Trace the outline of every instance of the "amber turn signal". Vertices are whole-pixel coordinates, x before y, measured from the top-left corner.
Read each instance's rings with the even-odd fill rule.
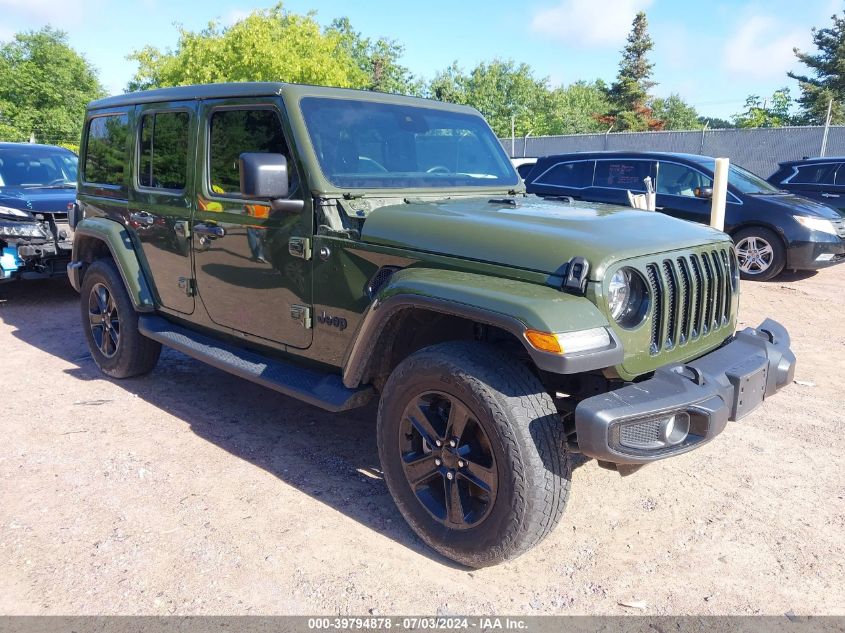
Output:
[[[563,350],[557,338],[554,334],[532,330],[526,330],[525,335],[532,346],[539,350],[558,354],[562,354]]]

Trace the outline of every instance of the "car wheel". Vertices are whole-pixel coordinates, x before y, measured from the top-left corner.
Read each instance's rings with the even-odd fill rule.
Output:
[[[534,375],[512,357],[479,343],[453,342],[428,347],[406,358],[392,373],[383,390],[378,413],[378,446],[384,477],[399,510],[417,535],[440,554],[469,567],[483,567],[516,557],[541,541],[555,527],[564,510],[570,488],[570,460],[561,421],[551,398]]]
[[[138,317],[115,265],[110,259],[102,259],[93,263],[85,273],[80,293],[82,324],[92,358],[103,373],[114,378],[126,378],[147,373],[155,367],[161,351],[161,344],[143,336],[138,329]]]
[[[770,280],[782,272],[786,262],[785,249],[781,240],[773,231],[762,227],[751,227],[737,232],[734,236],[740,272],[742,279],[764,281]]]

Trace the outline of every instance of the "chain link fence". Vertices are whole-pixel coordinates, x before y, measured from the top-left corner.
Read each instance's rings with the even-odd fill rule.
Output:
[[[731,161],[765,178],[777,170],[779,162],[821,155],[825,126],[707,130],[701,131],[667,131],[628,133],[589,134],[518,138],[500,139],[503,146],[512,157],[539,157],[551,154],[607,150],[679,152],[729,158]],[[845,126],[830,126],[825,156],[845,156]]]

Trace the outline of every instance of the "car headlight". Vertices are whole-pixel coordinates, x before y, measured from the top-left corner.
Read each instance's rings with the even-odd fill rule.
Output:
[[[0,236],[19,238],[45,238],[46,234],[38,224],[32,223],[6,222],[0,222]]]
[[[631,268],[626,267],[620,269],[612,276],[608,285],[608,292],[607,297],[609,310],[612,318],[621,326],[627,328],[634,328],[642,322],[648,309],[649,293],[645,281],[639,273]]]
[[[792,217],[800,224],[806,228],[817,231],[834,235],[837,235],[836,228],[830,220],[818,217],[795,215]]]

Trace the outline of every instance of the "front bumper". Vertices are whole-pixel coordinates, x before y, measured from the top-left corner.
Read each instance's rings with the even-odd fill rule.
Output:
[[[658,369],[650,379],[583,400],[576,408],[575,419],[578,448],[583,454],[605,462],[634,465],[643,464],[690,451],[719,434],[729,421],[741,419],[769,397],[794,380],[795,357],[791,350],[788,332],[778,322],[768,319],[756,328],[746,328],[719,349],[687,363],[669,365]],[[688,425],[688,433],[682,437],[666,429],[681,427],[681,422]],[[673,415],[678,422],[666,423]]]
[[[791,243],[787,255],[786,268],[793,270],[815,270],[845,262],[845,239],[834,236],[825,236],[826,240],[806,241],[795,241]]]

